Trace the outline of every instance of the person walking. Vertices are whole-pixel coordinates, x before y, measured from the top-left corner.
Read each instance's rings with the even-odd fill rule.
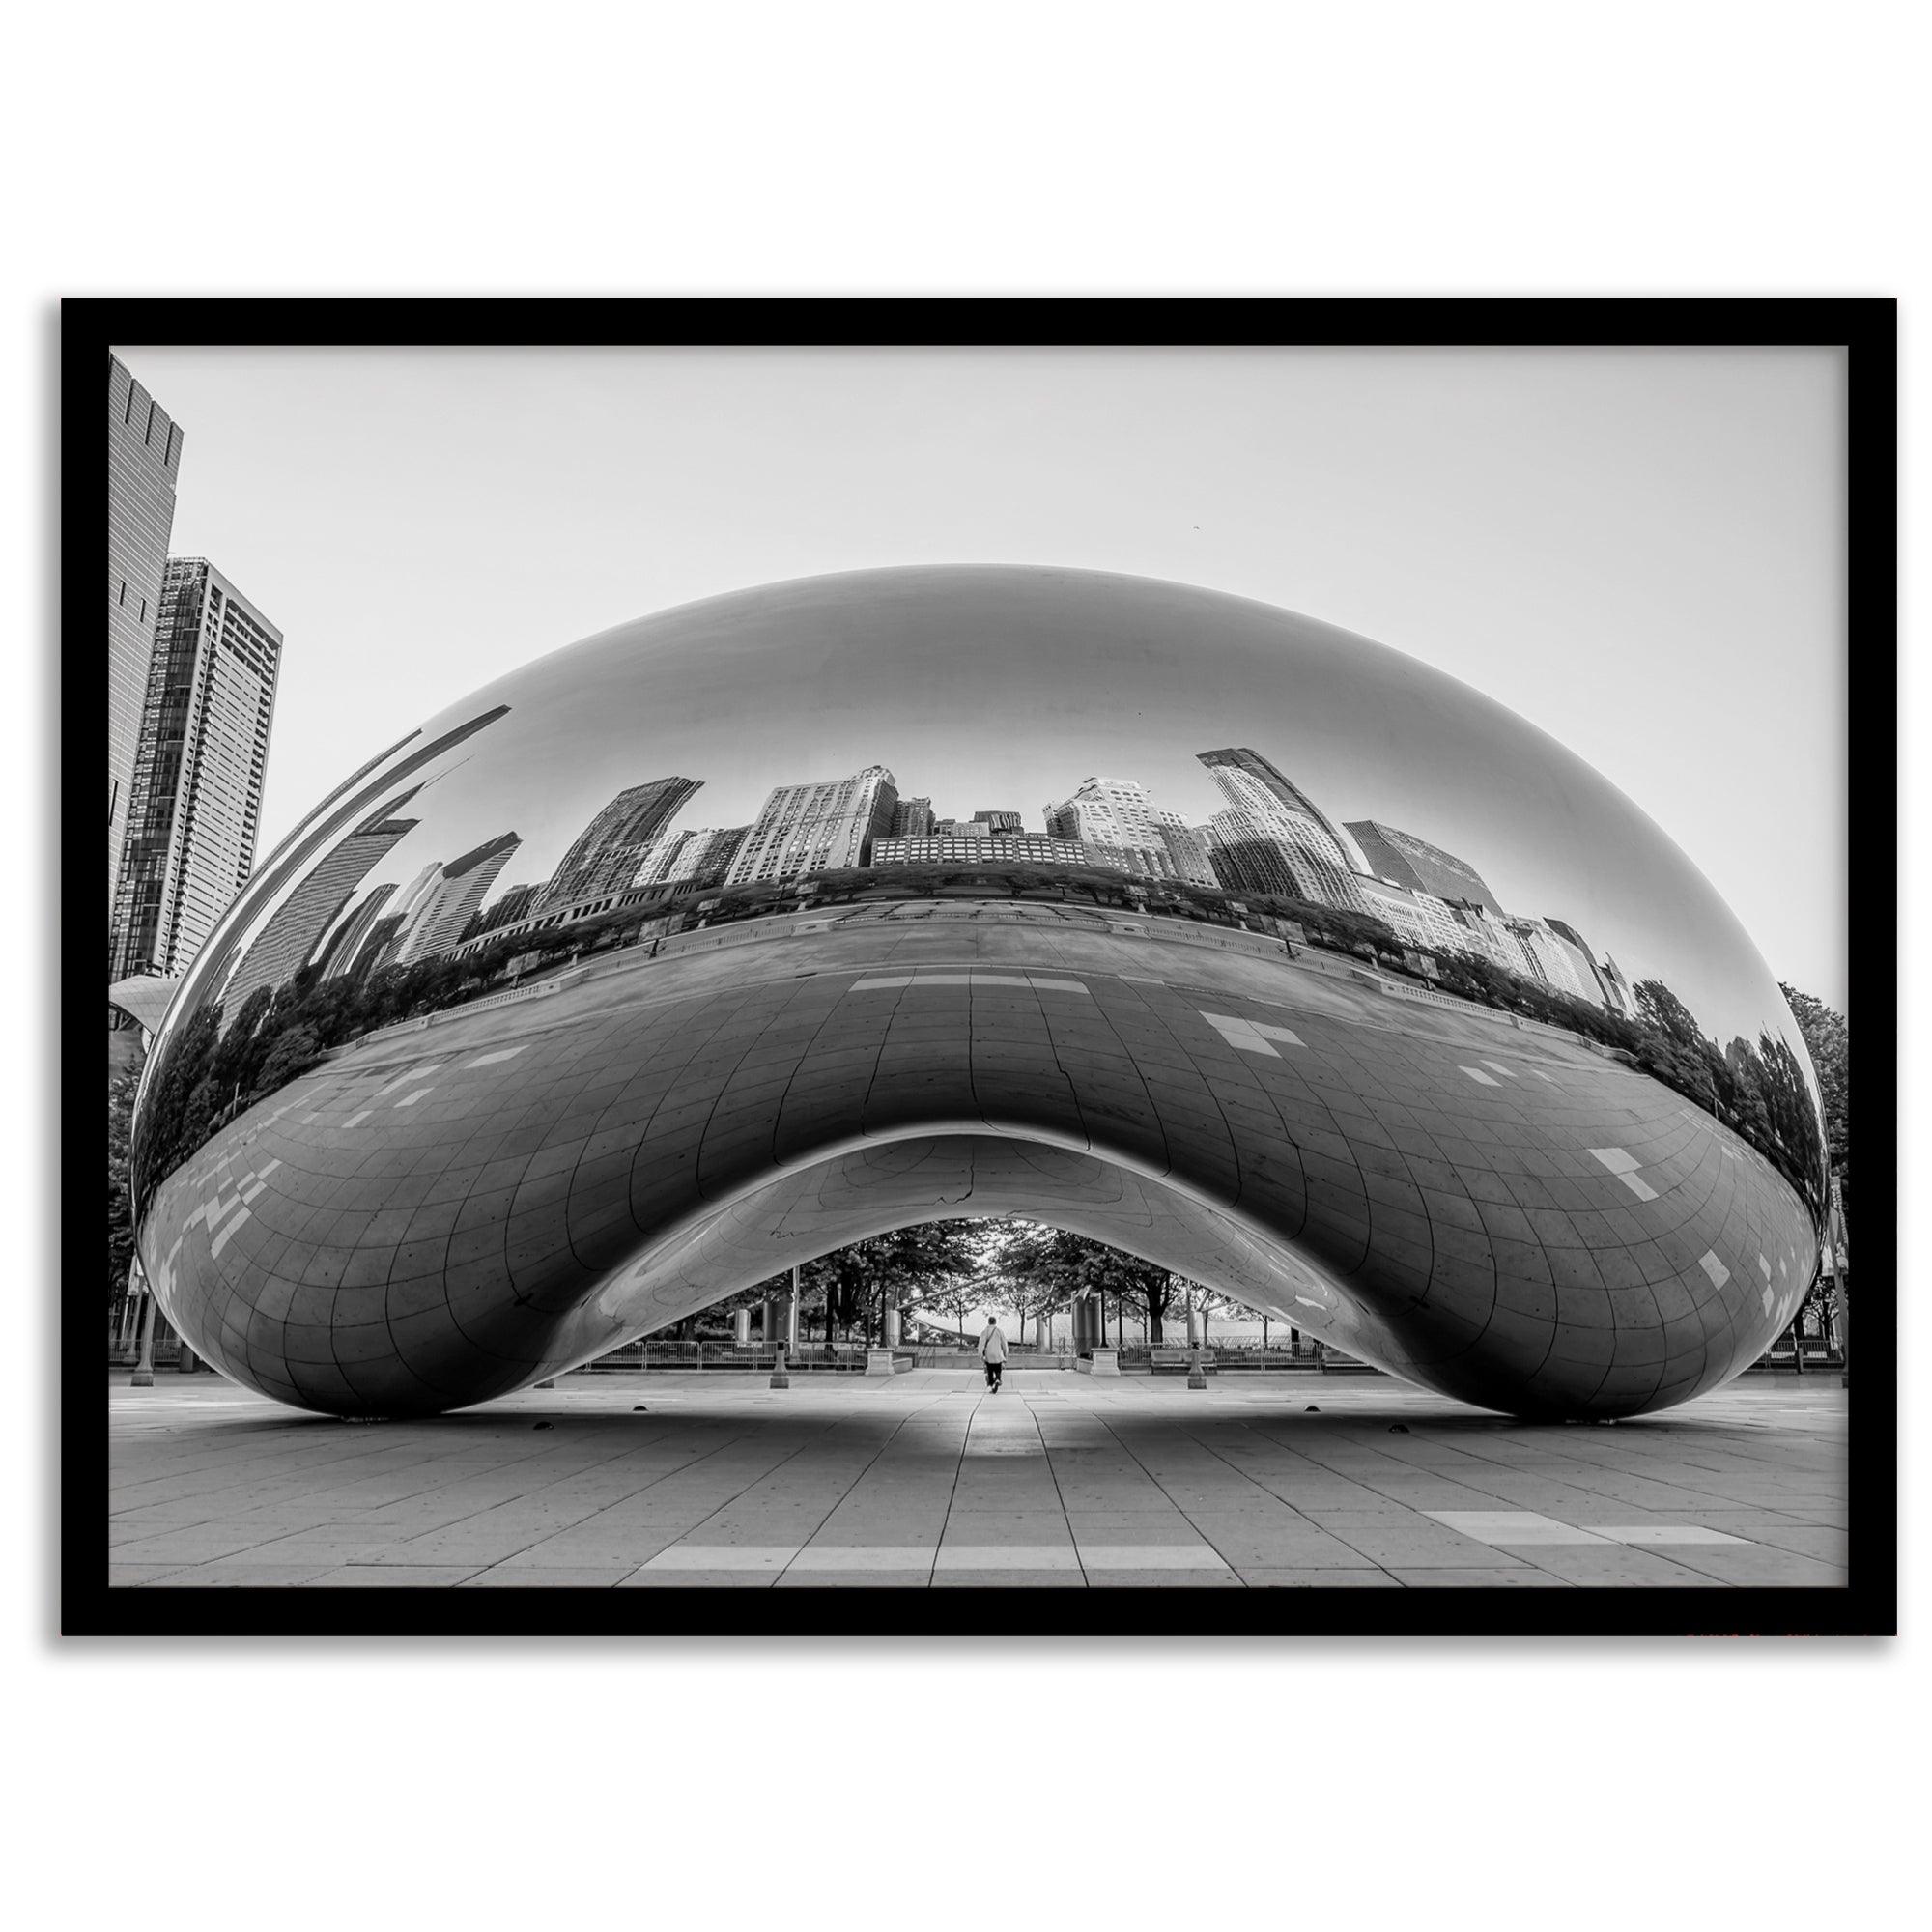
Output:
[[[984,1363],[988,1392],[999,1392],[1004,1364],[1007,1354],[1006,1341],[994,1316],[989,1315],[986,1327],[980,1340],[980,1352]]]

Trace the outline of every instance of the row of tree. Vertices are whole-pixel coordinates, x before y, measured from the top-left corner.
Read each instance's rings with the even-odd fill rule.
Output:
[[[910,1227],[856,1242],[800,1265],[801,1334],[831,1346],[838,1336],[873,1345],[884,1335],[886,1310],[955,1325],[964,1340],[966,1316],[991,1306],[1010,1311],[1023,1325],[1049,1319],[1084,1295],[1096,1296],[1118,1321],[1122,1313],[1158,1344],[1179,1306],[1237,1316],[1252,1313],[1238,1303],[1152,1263],[1070,1232],[1018,1217],[988,1221],[940,1221]],[[689,1335],[791,1292],[788,1271],[753,1286],[678,1325]]]

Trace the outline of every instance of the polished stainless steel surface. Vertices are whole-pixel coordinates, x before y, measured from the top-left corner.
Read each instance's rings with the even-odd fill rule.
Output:
[[[1522,1412],[1628,1413],[1684,1399],[1754,1360],[1812,1280],[1825,1169],[1813,1078],[1775,980],[1707,881],[1630,800],[1524,721],[1416,661],[1303,616],[1189,586],[1063,569],[917,567],[777,583],[643,618],[541,659],[453,705],[361,765],[271,856],[190,967],[156,1041],[136,1112],[134,1179],[143,1259],[171,1320],[228,1374],[293,1403],[348,1412],[433,1411],[519,1387],[863,1234],[949,1214],[1037,1213],[1145,1254],[1438,1389]]]

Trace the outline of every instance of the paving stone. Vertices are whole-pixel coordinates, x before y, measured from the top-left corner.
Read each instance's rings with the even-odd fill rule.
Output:
[[[357,1429],[289,1416],[210,1376],[137,1392],[110,1379],[112,1581],[137,1587],[260,1581],[296,1587],[511,1587],[858,1586],[874,1576],[899,1586],[1163,1587],[1300,1586],[1533,1587],[1733,1587],[1843,1583],[1846,1393],[1745,1382],[1636,1426],[1559,1429],[1509,1424],[1376,1377],[1314,1382],[1290,1374],[1191,1399],[1180,1379],[1013,1371],[1032,1398],[1000,1409],[965,1373],[923,1370],[886,1383],[802,1375],[779,1396],[709,1374],[587,1375],[438,1422]],[[1491,1537],[1540,1522],[1542,1540],[1489,1542],[1459,1533],[1425,1512],[1485,1520]],[[971,1451],[1031,1438],[1023,1458]]]

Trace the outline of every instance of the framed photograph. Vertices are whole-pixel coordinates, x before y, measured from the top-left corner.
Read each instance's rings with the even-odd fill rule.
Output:
[[[72,1106],[69,1107],[63,1617],[68,1633],[1882,1634],[1896,1627],[1891,965],[1896,334],[1889,300],[71,300],[62,314],[66,607],[71,633],[108,576],[109,1384],[103,1427]],[[65,706],[70,934],[99,697],[71,635]],[[1866,1034],[1858,1321],[1852,1321],[1847,1021],[1856,972]],[[1853,953],[1854,862],[1889,919]],[[67,1015],[70,1096],[83,1093],[79,1019]]]

